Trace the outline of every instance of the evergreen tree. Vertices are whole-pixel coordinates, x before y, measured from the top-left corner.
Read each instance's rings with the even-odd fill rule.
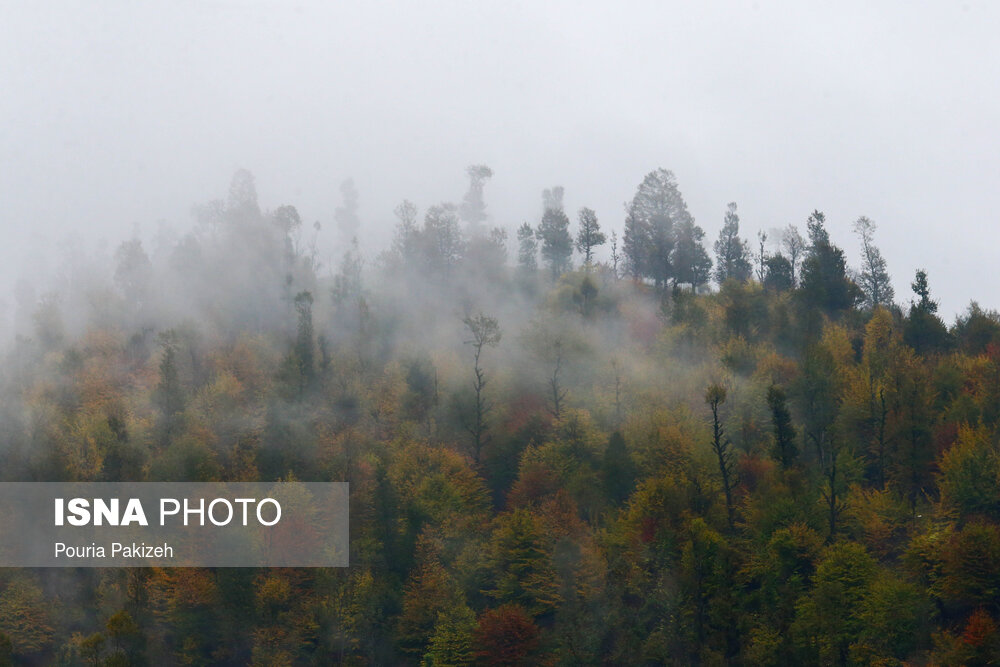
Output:
[[[352,179],[348,178],[341,183],[340,188],[342,203],[334,212],[334,216],[343,243],[348,243],[357,237],[360,227],[360,221],[358,216],[359,200],[359,193]]]
[[[715,279],[720,285],[730,278],[742,282],[748,281],[752,273],[752,268],[748,258],[750,253],[748,243],[739,236],[739,216],[737,212],[737,204],[733,202],[728,204],[723,226],[714,247],[716,258]]]
[[[893,299],[894,293],[889,276],[886,269],[886,263],[879,249],[873,244],[873,237],[876,227],[875,222],[866,217],[862,216],[854,223],[854,229],[862,243],[862,268],[860,274],[860,287],[863,294],[866,307],[872,309],[878,306],[891,306]]]
[[[576,240],[576,248],[584,257],[585,266],[589,268],[591,264],[592,260],[593,249],[606,243],[606,235],[601,231],[596,214],[592,209],[586,208],[582,208],[579,212],[579,228]]]
[[[795,444],[796,431],[792,423],[791,414],[787,406],[787,401],[785,393],[781,387],[774,385],[768,388],[767,399],[768,406],[771,412],[771,417],[774,439],[773,458],[780,462],[781,466],[786,469],[792,465],[799,452]]]
[[[541,242],[541,254],[551,272],[554,281],[563,273],[570,270],[573,244],[569,231],[569,220],[562,208],[562,187],[558,187],[543,192],[544,211],[542,219],[536,233],[537,237]]]
[[[460,218],[467,223],[472,231],[476,232],[487,219],[486,206],[483,196],[485,184],[493,175],[492,169],[485,165],[469,165],[466,170],[469,180],[469,186],[459,210]]]
[[[461,258],[465,247],[465,242],[459,226],[459,222],[455,205],[450,202],[429,207],[425,215],[422,243],[426,262],[431,271],[446,277],[450,277]]]
[[[706,283],[710,279],[712,263],[703,245],[704,231],[689,217],[674,226],[675,237],[672,261],[675,283],[689,283],[692,287],[692,291],[696,291],[698,286]]]
[[[803,299],[807,305],[817,307],[829,313],[846,310],[856,303],[859,293],[857,286],[848,278],[843,250],[831,243],[825,225],[825,216],[820,211],[815,211],[809,216],[808,223],[810,244],[802,267],[801,286]]]
[[[519,245],[518,252],[518,265],[521,270],[528,274],[534,274],[538,269],[537,258],[538,242],[536,238],[535,230],[525,221],[517,230],[517,236]]]
[[[672,260],[675,242],[675,227],[681,225],[690,230],[693,223],[673,173],[661,168],[647,174],[627,208],[627,212],[623,250],[626,260],[626,271],[636,279],[650,278],[660,287],[665,287],[675,276]],[[690,271],[694,264],[685,268]]]
[[[911,287],[918,300],[911,303],[908,317],[904,326],[904,341],[922,355],[947,349],[950,343],[950,337],[947,329],[943,322],[937,315],[938,303],[930,298],[930,293],[926,270],[918,269]]]
[[[763,284],[766,289],[773,292],[782,292],[792,289],[794,285],[794,278],[791,262],[780,253],[776,253],[768,257],[765,262],[765,275]]]

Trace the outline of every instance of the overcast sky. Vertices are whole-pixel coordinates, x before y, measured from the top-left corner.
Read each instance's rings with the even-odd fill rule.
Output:
[[[671,169],[711,249],[728,201],[738,201],[743,234],[803,221],[815,207],[826,212],[832,237],[856,265],[859,249],[850,224],[864,214],[879,224],[877,236],[895,283],[898,301],[908,303],[914,269],[925,266],[947,321],[972,300],[1000,309],[1000,292],[994,282],[1000,237],[997,196],[1000,173],[1000,2],[919,2],[483,2],[100,1],[58,2],[0,0],[0,274],[6,282],[36,256],[28,250],[79,233],[90,242],[115,244],[138,230],[149,238],[159,219],[187,227],[192,204],[224,197],[233,171],[242,166],[255,173],[262,206],[295,204],[306,221],[321,220],[332,238],[339,182],[352,176],[360,190],[365,242],[372,254],[390,233],[393,206],[406,197],[421,206],[462,197],[467,163],[486,163],[496,172],[485,193],[493,221],[508,227],[540,218],[542,188],[563,184],[570,212],[586,205],[596,209],[604,228],[622,230],[622,207],[646,172],[660,166]]]

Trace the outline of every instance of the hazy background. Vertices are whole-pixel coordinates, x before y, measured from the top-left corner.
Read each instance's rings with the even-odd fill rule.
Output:
[[[925,266],[947,322],[972,299],[1000,308],[1000,293],[991,281],[998,252],[997,194],[1000,175],[999,4],[982,2],[785,3],[355,2],[1,2],[0,19],[0,301],[11,306],[11,285],[27,271],[55,271],[68,249],[110,253],[124,237],[154,238],[159,221],[187,228],[192,204],[225,197],[232,171],[242,166],[255,173],[262,207],[296,204],[305,222],[323,221],[327,253],[333,254],[340,181],[352,176],[361,194],[362,245],[371,256],[389,241],[393,206],[406,197],[421,206],[462,198],[467,163],[486,163],[496,172],[485,193],[494,223],[510,228],[541,217],[540,189],[563,184],[568,211],[591,205],[606,229],[622,229],[623,206],[645,173],[659,166],[673,170],[711,252],[728,201],[739,202],[743,235],[793,222],[801,226],[814,207],[826,212],[831,234],[856,265],[859,248],[849,226],[861,214],[874,218],[899,300],[908,303],[914,269]]]

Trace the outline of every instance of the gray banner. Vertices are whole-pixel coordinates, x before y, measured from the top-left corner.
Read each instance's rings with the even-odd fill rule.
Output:
[[[344,567],[348,566],[349,510],[348,483],[19,483],[0,483],[0,567],[134,567],[143,566],[218,567]]]

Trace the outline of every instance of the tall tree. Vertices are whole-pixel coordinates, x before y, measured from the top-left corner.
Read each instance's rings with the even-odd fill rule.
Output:
[[[904,341],[918,352],[924,354],[944,350],[949,346],[950,340],[948,331],[943,322],[937,314],[938,306],[937,302],[930,298],[930,292],[926,270],[918,269],[911,287],[918,299],[911,303],[908,317],[904,327]]]
[[[752,273],[752,268],[749,259],[750,251],[747,242],[739,236],[739,217],[736,203],[732,202],[728,204],[723,226],[714,247],[716,258],[715,279],[720,285],[730,278],[744,283],[749,279]]]
[[[757,280],[762,284],[764,283],[767,271],[767,260],[768,256],[766,252],[766,243],[769,235],[763,230],[759,230],[757,234],[758,246],[758,251],[754,258],[757,265]]]
[[[518,249],[518,265],[521,270],[529,274],[534,274],[538,267],[537,260],[538,243],[534,229],[526,221],[517,229]]]
[[[418,223],[418,210],[415,204],[405,199],[393,211],[398,221],[395,228],[391,249],[394,256],[405,265],[413,263],[419,252],[419,243],[420,229]]]
[[[455,205],[451,203],[443,203],[429,208],[425,214],[424,227],[422,235],[425,257],[430,269],[443,275],[449,277],[461,258],[465,246],[465,242],[459,226],[459,222]]]
[[[807,223],[810,243],[802,268],[801,283],[802,295],[807,305],[817,307],[829,313],[846,310],[854,305],[859,295],[859,289],[847,276],[844,254],[840,248],[832,244],[825,226],[825,215],[819,211],[815,211],[810,215]]]
[[[767,394],[767,403],[771,412],[774,441],[773,457],[778,460],[783,469],[787,469],[792,465],[798,453],[795,443],[796,432],[787,403],[786,395],[783,389],[776,385],[770,385]]]
[[[782,232],[781,239],[781,246],[783,253],[791,264],[792,272],[793,285],[797,284],[798,280],[798,274],[801,261],[807,248],[805,239],[801,235],[797,228],[790,223]]]
[[[474,377],[473,381],[474,399],[473,413],[466,427],[473,439],[473,460],[479,464],[483,446],[487,443],[488,433],[488,424],[487,419],[493,405],[487,399],[485,392],[488,383],[485,370],[482,365],[482,354],[485,347],[496,347],[501,339],[501,332],[497,319],[480,313],[474,317],[465,317],[464,323],[472,338],[464,342],[472,347],[474,352]]]
[[[483,195],[486,182],[493,176],[493,171],[489,166],[481,165],[471,165],[466,168],[466,172],[469,178],[469,186],[459,210],[460,218],[469,225],[472,231],[478,231],[479,227],[487,220],[486,207]]]
[[[725,402],[727,393],[725,388],[719,384],[713,384],[708,387],[705,396],[705,402],[709,405],[712,415],[712,440],[711,444],[713,452],[716,456],[724,493],[727,513],[727,520],[730,531],[734,530],[734,508],[733,491],[737,483],[737,474],[735,458],[729,438],[725,434],[720,415],[720,405]]]
[[[309,291],[302,291],[295,296],[294,303],[298,317],[297,334],[294,350],[295,357],[299,368],[299,375],[301,379],[300,392],[313,382],[315,375],[315,344],[312,311],[313,298]]]
[[[864,216],[860,216],[854,224],[854,230],[861,240],[862,246],[862,268],[860,274],[860,287],[864,295],[865,304],[870,310],[878,306],[891,306],[893,299],[894,293],[886,267],[886,263],[878,247],[874,245],[873,239],[876,226],[875,222]]]
[[[342,182],[339,188],[342,199],[341,206],[336,208],[334,215],[343,242],[349,243],[357,236],[360,229],[360,221],[358,216],[359,202],[359,193],[352,179],[348,178]]]
[[[606,235],[602,232],[595,212],[589,208],[581,208],[578,215],[579,228],[576,240],[576,248],[584,257],[585,267],[589,268],[591,264],[593,251],[597,246],[603,245],[606,241]]]
[[[638,188],[630,204],[628,204],[623,249],[626,259],[628,273],[637,279],[646,278],[652,279],[658,287],[664,287],[675,277],[672,262],[675,239],[675,226],[693,222],[683,198],[678,188],[676,178],[672,172],[661,168],[647,174]]]
[[[672,260],[675,283],[689,283],[692,287],[692,291],[696,291],[698,286],[706,283],[710,279],[712,263],[703,245],[704,231],[689,217],[680,222],[674,227],[675,239]]]
[[[617,232],[613,229],[610,237],[611,255],[611,265],[613,277],[617,280],[620,276],[619,269],[620,261],[620,257],[618,249],[619,245]]]
[[[765,265],[765,272],[764,285],[765,289],[774,292],[781,292],[786,291],[794,287],[794,280],[792,266],[791,262],[780,253],[775,253],[766,258]]]
[[[573,248],[573,242],[569,232],[569,220],[562,208],[562,199],[563,191],[562,187],[557,187],[550,190],[545,190],[543,194],[544,213],[536,234],[542,245],[541,254],[551,272],[553,281],[571,268],[571,259]]]

